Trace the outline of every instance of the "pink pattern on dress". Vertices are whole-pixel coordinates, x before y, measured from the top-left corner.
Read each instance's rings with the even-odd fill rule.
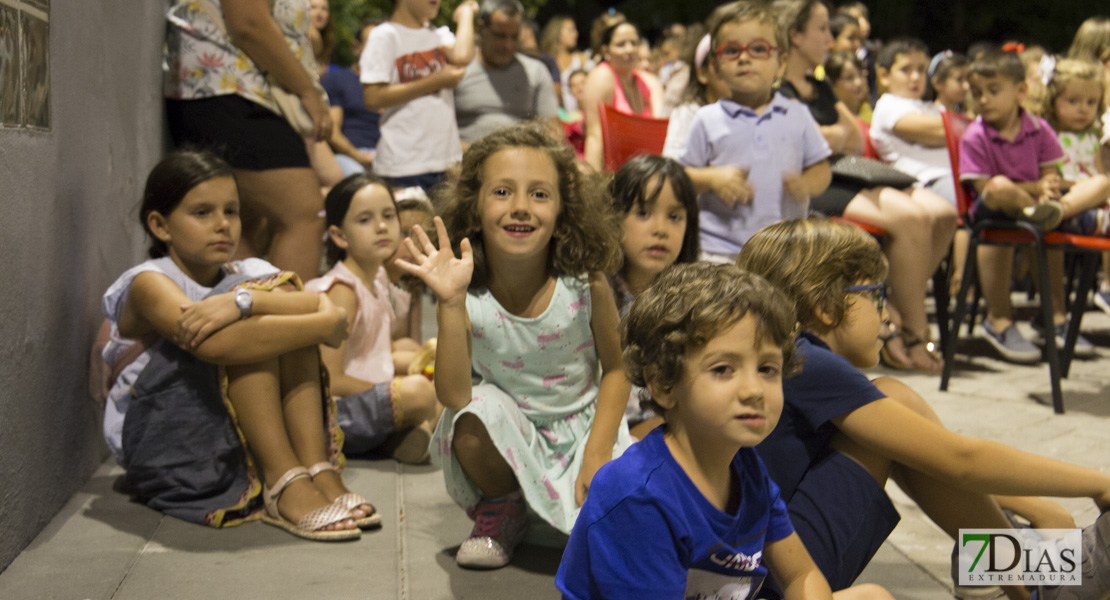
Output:
[[[517,463],[514,450],[511,448],[506,448],[505,455],[513,471],[515,472],[520,470],[520,467]]]
[[[537,344],[543,345],[561,339],[562,335],[561,333],[557,333],[553,334],[542,334],[537,336]]]
[[[584,342],[574,349],[575,354],[579,353],[587,349],[594,347],[595,343],[592,338]]]
[[[515,362],[505,361],[501,361],[501,363],[504,367],[516,370],[520,370],[524,368],[525,364],[523,360],[519,360]]]
[[[550,388],[557,384],[561,383],[567,379],[566,375],[560,374],[561,375],[547,376],[543,377],[543,386],[546,388]]]
[[[571,312],[576,312],[583,308],[588,302],[588,298],[583,297],[567,306]]]
[[[546,476],[542,480],[547,492],[548,496],[551,500],[558,500],[560,496],[552,484]]]

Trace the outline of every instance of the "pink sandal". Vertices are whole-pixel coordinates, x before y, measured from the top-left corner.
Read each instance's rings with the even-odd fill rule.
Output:
[[[306,539],[317,541],[339,541],[360,539],[361,533],[359,529],[334,530],[324,530],[328,526],[351,518],[350,511],[333,503],[307,513],[296,524],[280,515],[277,504],[281,495],[290,484],[298,479],[310,477],[309,470],[302,467],[294,467],[281,476],[272,487],[263,485],[263,497],[266,513],[262,517],[262,521],[285,530],[294,535]]]
[[[381,527],[382,517],[371,503],[361,496],[353,492],[346,492],[333,500],[333,506],[339,507],[348,512],[348,516],[354,520],[359,529],[367,529]],[[307,474],[313,478],[325,471],[333,471],[339,474],[339,469],[330,462],[323,461],[310,466],[307,470]],[[352,512],[361,506],[371,506],[370,514],[357,519]]]

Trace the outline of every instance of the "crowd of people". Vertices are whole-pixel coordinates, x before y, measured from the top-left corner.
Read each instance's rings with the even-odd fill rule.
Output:
[[[1110,475],[947,431],[925,400],[892,376],[871,380],[863,371],[881,362],[895,370],[940,371],[925,304],[928,281],[947,256],[962,264],[957,189],[965,187],[974,200],[964,219],[1018,219],[1083,235],[1110,236],[1110,182],[1102,158],[1110,60],[1110,18],[1092,17],[1080,28],[1066,57],[1010,44],[932,54],[920,39],[871,40],[867,8],[857,1],[834,9],[820,0],[739,0],[718,7],[704,24],[670,26],[653,51],[638,26],[612,11],[596,19],[585,51],[572,18],[530,23],[519,0],[464,1],[453,12],[454,29],[433,26],[439,1],[396,0],[391,17],[360,29],[352,68],[330,64],[336,43],[326,0],[179,0],[168,13],[166,107],[175,146],[148,176],[138,217],[150,241],[150,259],[126,271],[103,296],[112,336],[102,355],[111,368],[104,434],[135,498],[169,515],[218,528],[258,519],[312,541],[352,540],[383,521],[370,500],[349,491],[340,476],[348,453],[442,468],[447,492],[475,524],[455,556],[463,568],[505,567],[534,518],[570,536],[555,582],[565,597],[891,598],[879,585],[852,585],[900,519],[883,486],[891,478],[954,539],[960,528],[1075,528],[1071,515],[1043,496],[1091,498],[1103,514],[1085,530],[1081,588],[1003,586],[1008,598],[1110,598]],[[1037,362],[1041,352],[1017,330],[1010,305],[1012,249],[982,248],[978,256],[986,312],[983,333],[1006,361]],[[604,172],[600,106],[669,121],[662,155],[636,155],[613,173]],[[916,182],[909,186],[871,185],[838,174],[836,163],[869,150]],[[960,144],[959,180],[949,165],[943,111],[974,117]],[[1050,264],[1056,336],[1066,327],[1061,256]],[[422,331],[421,308],[435,305],[436,332]],[[1110,312],[1110,276],[1095,301]],[[882,245],[853,222],[886,231]],[[1076,354],[1095,354],[1093,344],[1080,338]]]

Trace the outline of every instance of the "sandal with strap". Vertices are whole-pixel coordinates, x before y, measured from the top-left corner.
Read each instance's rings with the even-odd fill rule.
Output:
[[[359,539],[361,535],[360,529],[324,530],[328,526],[351,518],[350,512],[333,503],[311,511],[294,523],[280,515],[277,504],[281,495],[290,484],[298,479],[310,477],[309,471],[303,467],[294,467],[281,476],[272,487],[263,485],[263,497],[266,513],[261,517],[262,521],[280,528],[296,536],[313,541],[342,541]]]
[[[943,359],[933,343],[924,337],[913,334],[903,329],[892,336],[884,339],[884,344],[880,351],[880,360],[884,366],[898,370],[932,373],[940,372],[943,368]],[[907,357],[913,348],[924,345],[926,352],[931,359],[940,365],[936,369],[922,367],[912,362],[905,362],[898,360],[888,348],[887,343],[895,337],[900,339]]]
[[[382,522],[381,514],[377,512],[375,507],[362,496],[353,492],[346,492],[333,500],[333,505],[341,508],[347,512],[349,517],[354,520],[359,529],[367,529],[380,527]],[[339,468],[327,461],[322,461],[311,466],[305,471],[313,479],[322,472],[327,471],[339,472]],[[370,514],[358,518],[354,516],[353,511],[362,506],[369,506],[371,510]]]

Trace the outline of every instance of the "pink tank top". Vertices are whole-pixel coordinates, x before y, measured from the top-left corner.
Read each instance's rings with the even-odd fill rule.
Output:
[[[645,117],[653,117],[650,99],[650,90],[646,83],[637,71],[633,71],[633,76],[635,84],[640,94],[644,100],[644,109],[638,113],[634,113],[624,93],[617,74],[613,68],[606,62],[599,63],[610,69],[614,78],[614,99],[612,106],[619,112],[631,115]]]

